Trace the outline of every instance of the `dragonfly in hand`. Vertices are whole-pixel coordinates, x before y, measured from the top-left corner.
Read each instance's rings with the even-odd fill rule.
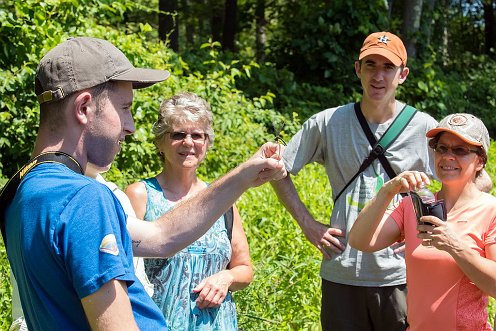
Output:
[[[278,153],[279,159],[281,156],[282,145],[285,146],[287,145],[281,135],[285,126],[285,124],[282,120],[277,121],[273,120],[271,127],[269,128],[269,132],[272,131],[271,133],[273,133],[275,137],[275,142],[279,145],[278,148]]]

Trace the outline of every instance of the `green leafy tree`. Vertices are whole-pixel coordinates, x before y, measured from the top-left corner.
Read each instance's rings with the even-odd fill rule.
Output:
[[[279,8],[278,23],[268,46],[267,60],[276,63],[279,68],[287,68],[294,73],[297,79],[318,85],[329,85],[335,83],[343,84],[350,75],[353,69],[353,64],[358,56],[358,51],[366,35],[373,31],[388,30],[395,30],[387,16],[387,9],[383,0],[361,1],[347,0],[343,1],[284,1]]]

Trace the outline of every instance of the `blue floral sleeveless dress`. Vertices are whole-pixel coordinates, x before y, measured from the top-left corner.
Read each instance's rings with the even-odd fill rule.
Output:
[[[230,290],[220,307],[214,308],[199,309],[196,305],[197,294],[192,291],[202,280],[226,268],[231,258],[232,251],[223,215],[203,236],[189,246],[168,259],[145,259],[145,267],[146,273],[154,288],[153,299],[158,306],[162,310],[170,330],[224,330],[228,331],[237,330],[236,308]],[[143,179],[148,196],[145,217],[145,221],[151,221],[156,219],[172,208],[173,204],[165,196],[156,178]]]

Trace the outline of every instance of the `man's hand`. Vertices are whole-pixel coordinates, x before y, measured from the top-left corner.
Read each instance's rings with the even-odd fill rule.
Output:
[[[302,229],[307,239],[315,246],[321,251],[325,259],[330,259],[332,251],[337,254],[342,253],[345,248],[345,244],[344,246],[337,237],[344,237],[343,231],[339,229],[329,227],[315,220],[313,220],[306,224]]]
[[[275,143],[269,142],[263,145],[252,157],[239,166],[244,178],[250,187],[256,187],[270,181],[279,180],[287,176],[287,172],[280,157],[279,145]]]

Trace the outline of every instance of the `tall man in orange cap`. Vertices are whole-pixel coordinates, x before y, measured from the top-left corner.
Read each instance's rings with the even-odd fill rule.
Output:
[[[395,98],[397,87],[405,81],[408,75],[407,52],[400,38],[390,32],[377,32],[370,35],[365,39],[355,66],[356,75],[360,78],[363,90],[362,99],[358,102],[324,110],[308,119],[297,134],[290,141],[283,154],[285,165],[289,173],[296,175],[307,163],[318,162],[324,165],[332,188],[334,204],[329,227],[315,220],[301,200],[289,176],[272,185],[282,202],[299,224],[308,240],[322,252],[324,258],[321,265],[322,293],[321,322],[323,330],[343,331],[356,330],[397,331],[406,329],[406,273],[403,253],[397,252],[391,247],[375,253],[364,253],[351,248],[347,242],[347,236],[359,212],[389,177],[378,158],[354,178],[372,148],[358,120],[358,114],[362,114],[375,137],[378,141],[406,105]],[[405,170],[417,170],[432,175],[433,171],[425,134],[438,123],[430,116],[418,111],[401,134],[397,137],[384,154],[395,173]]]

